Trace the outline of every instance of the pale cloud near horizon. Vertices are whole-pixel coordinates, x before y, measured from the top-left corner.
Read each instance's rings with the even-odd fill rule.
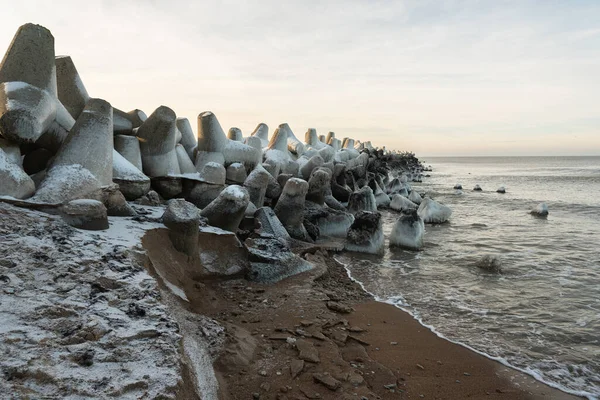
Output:
[[[0,27],[0,44],[5,50],[19,25],[30,21],[48,27],[55,36],[57,54],[71,55],[90,94],[123,109],[141,108],[148,113],[163,103],[189,119],[194,127],[197,113],[212,109],[225,129],[237,125],[248,135],[260,121],[273,128],[286,121],[300,138],[309,126],[323,133],[333,129],[339,137],[350,136],[377,144],[427,155],[526,154],[600,154],[600,2],[468,1],[218,1],[99,1],[82,3],[78,1],[22,1],[3,8],[3,23]]]

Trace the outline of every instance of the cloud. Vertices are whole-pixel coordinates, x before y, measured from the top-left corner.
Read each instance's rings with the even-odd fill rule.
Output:
[[[581,133],[570,148],[600,154],[600,144],[590,139],[592,133],[599,134],[600,68],[600,2],[571,3],[524,1],[365,1],[345,0],[289,2],[275,1],[122,1],[106,0],[82,5],[75,1],[23,1],[5,9],[0,34],[0,44],[7,46],[19,24],[32,21],[47,26],[55,35],[57,52],[71,55],[89,92],[125,109],[142,108],[148,113],[163,103],[194,122],[197,113],[211,108],[225,127],[237,125],[247,134],[262,120],[273,127],[286,120],[300,135],[309,127],[399,148],[410,146],[414,151],[487,151],[521,152],[522,138],[535,138],[543,132],[558,138],[562,132]]]

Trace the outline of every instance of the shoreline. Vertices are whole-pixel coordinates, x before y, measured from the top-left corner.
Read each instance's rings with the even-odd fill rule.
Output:
[[[390,305],[407,314],[420,325],[428,330],[439,338],[453,344],[457,345],[499,364],[504,367],[508,368],[515,373],[523,374],[531,378],[536,382],[557,390],[568,395],[574,396],[574,398],[579,398],[588,399],[586,393],[577,393],[554,383],[544,381],[537,373],[527,371],[524,369],[513,365],[501,357],[496,357],[474,348],[469,345],[456,340],[450,339],[440,332],[433,326],[425,323],[422,319],[414,314],[411,310],[392,302],[384,300],[375,295],[367,290],[362,282],[353,277],[348,267],[343,263],[336,259],[337,262],[343,265],[350,279],[358,284],[363,290],[374,298],[374,300],[380,303]]]
[[[561,391],[466,347],[441,337],[423,325],[409,313],[393,305],[378,301],[350,276],[346,268],[331,255],[316,247],[304,257],[314,265],[313,269],[271,285],[258,284],[243,279],[204,281],[199,285],[185,276],[185,258],[174,257],[176,251],[165,238],[166,230],[158,229],[148,233],[143,240],[149,262],[158,272],[159,280],[168,279],[184,291],[188,302],[178,300],[189,311],[211,318],[226,328],[226,337],[223,348],[213,364],[219,385],[219,399],[357,399],[437,398],[443,399],[486,398],[515,399],[575,399],[582,398]]]

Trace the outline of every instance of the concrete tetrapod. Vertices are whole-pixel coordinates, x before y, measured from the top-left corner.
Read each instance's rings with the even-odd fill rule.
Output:
[[[320,205],[306,200],[304,212],[304,218],[317,227],[321,236],[328,236],[340,238],[346,238],[349,230],[354,220],[354,216],[350,213],[323,205]]]
[[[191,161],[195,161],[195,153],[197,146],[197,141],[196,137],[193,132],[190,122],[187,118],[177,118],[176,123],[177,128],[181,133],[182,137],[180,143],[185,149]]]
[[[249,146],[256,149],[260,153],[262,158],[263,146],[263,144],[260,138],[252,136],[250,136],[245,139],[245,143]]]
[[[55,58],[57,83],[58,97],[69,113],[75,119],[77,119],[85,107],[90,97],[70,56],[58,56]]]
[[[309,159],[305,164],[301,166],[299,171],[300,175],[303,179],[308,180],[310,177],[313,171],[314,170],[324,164],[324,160],[321,156],[317,154]]]
[[[250,201],[258,208],[262,207],[264,203],[267,188],[271,176],[261,165],[252,170],[244,182],[244,186],[248,191],[250,197]]]
[[[228,166],[226,170],[226,180],[229,182],[239,184],[243,184],[247,177],[246,171],[242,163],[233,163]]]
[[[133,134],[133,124],[130,118],[131,118],[129,114],[114,107],[113,112],[113,132],[116,134],[124,134],[129,135]]]
[[[90,97],[70,56],[58,56],[55,58],[58,98],[73,119],[78,119]],[[113,109],[112,129],[114,133],[125,134],[131,135],[133,127],[133,121],[138,115],[132,115],[117,109]]]
[[[424,223],[442,223],[447,222],[451,215],[452,211],[449,207],[445,205],[435,201],[430,198],[425,198],[419,206],[418,211],[418,215],[423,219]]]
[[[143,168],[143,172],[151,178],[158,177],[163,177],[174,174],[176,175],[180,174],[179,164],[175,150],[177,133],[176,122],[176,116],[173,110],[165,106],[158,107],[138,129],[137,135],[140,139],[140,148]]]
[[[108,216],[135,216],[138,214],[127,201],[120,189],[119,184],[113,184],[101,187],[101,196],[95,199],[102,201],[106,208]]]
[[[199,172],[206,162],[214,161],[227,165],[236,162],[244,163],[247,167],[252,168],[260,162],[261,158],[261,152],[257,149],[240,142],[228,139],[215,115],[209,111],[201,113],[198,117],[198,151],[195,162],[196,168]]]
[[[147,117],[146,113],[141,110],[137,109],[132,110],[127,112],[128,118],[131,121],[133,129],[138,128],[145,122],[148,117]]]
[[[306,145],[312,147],[317,150],[319,150],[327,146],[325,143],[321,142],[318,138],[316,129],[312,128],[309,128],[305,134],[305,141]]]
[[[297,156],[301,156],[304,152],[305,148],[301,141],[296,138],[293,132],[287,123],[284,123],[279,125],[274,134],[277,134],[278,131],[285,131],[287,140],[287,149],[293,154]]]
[[[254,217],[259,223],[260,227],[258,230],[259,235],[263,237],[273,237],[287,244],[292,240],[287,231],[271,208],[267,207],[261,207],[255,212]]]
[[[391,201],[389,207],[394,210],[399,211],[417,210],[418,205],[414,203],[400,194],[392,194]]]
[[[137,130],[137,135],[140,139],[140,149],[142,157],[143,172],[152,179],[152,186],[159,194],[165,198],[170,198],[175,197],[181,193],[182,187],[181,178],[177,177],[181,172],[177,155],[175,148],[177,143],[176,115],[170,108],[163,106],[159,106]]]
[[[309,236],[303,224],[304,214],[305,199],[309,186],[307,182],[301,179],[296,178],[292,178],[287,181],[280,197],[274,209],[275,213],[292,238],[307,241],[311,241]]]
[[[227,134],[228,139],[235,141],[244,142],[244,140],[242,132],[239,128],[235,127],[231,127],[233,128],[230,128]]]
[[[56,75],[54,57],[54,38],[49,30],[39,25],[29,23],[21,26],[17,31],[8,49],[0,66],[0,82],[23,82],[46,91],[55,98],[57,95]]]
[[[244,215],[249,203],[249,196],[247,191],[244,187],[236,185],[231,185],[226,188],[207,206],[201,211],[201,215],[208,219],[209,225],[233,232],[235,233]]]
[[[294,254],[284,242],[272,237],[260,237],[258,238],[248,238],[244,243],[248,251],[248,258],[250,262],[249,269],[246,275],[247,280],[263,283],[275,283],[287,277],[295,275],[313,268],[312,264]]]
[[[50,31],[40,25],[26,24],[19,28],[0,65],[0,132],[7,138],[18,143],[33,143],[45,136],[39,145],[56,151],[74,123],[73,119],[57,98],[57,88],[56,69],[54,55],[54,39]]]
[[[21,157],[21,153],[19,145],[4,139],[0,135],[0,150],[3,150],[8,160],[15,164],[19,165],[21,167],[23,166],[23,162]]]
[[[259,123],[253,132],[252,132],[250,137],[255,137],[261,140],[261,148],[265,148],[267,147],[269,143],[268,132],[268,127],[267,125],[263,123]]]
[[[118,152],[134,166],[141,171],[143,170],[141,151],[140,146],[140,142],[138,138],[134,136],[124,135],[114,135],[114,149]]]
[[[90,171],[102,185],[111,185],[113,174],[112,168],[113,156],[112,106],[107,102],[100,99],[90,99],[52,162],[52,166],[71,165],[78,164]]]
[[[162,222],[169,230],[169,237],[175,249],[186,254],[192,258],[198,257],[198,244],[200,220],[201,220],[200,211],[196,206],[182,199],[173,199],[168,202],[165,212],[162,217]]]
[[[107,209],[101,201],[89,199],[76,199],[78,200],[73,200],[64,205],[61,210],[61,215],[64,221],[73,227],[86,230],[104,230],[109,228],[109,224],[107,216]]]
[[[281,170],[291,159],[288,150],[288,129],[277,129],[273,134],[264,153],[265,163],[275,166],[275,168],[271,174],[275,177],[279,174]]]
[[[57,108],[56,102],[48,92],[31,85],[20,82],[2,82],[0,85],[0,133],[6,138],[19,143],[35,143],[49,129],[56,117]]]
[[[391,201],[390,197],[381,189],[375,178],[373,178],[369,180],[369,185],[373,191],[376,201],[377,207],[388,207]]]
[[[418,205],[422,202],[422,198],[415,190],[411,190],[411,191],[408,197],[409,200]]]
[[[35,191],[35,186],[33,181],[18,164],[14,163],[10,156],[0,147],[0,196],[9,196],[20,199],[24,199],[32,196]]]
[[[382,226],[381,215],[377,212],[361,211],[355,215],[355,219],[348,232],[347,240],[345,246],[345,250],[372,254],[383,254],[385,241]]]
[[[320,205],[323,205],[325,202],[325,197],[328,191],[330,192],[330,186],[331,174],[321,169],[319,169],[314,171],[308,182],[309,188],[305,199]]]
[[[402,214],[395,224],[390,235],[389,241],[390,247],[400,247],[415,250],[419,250],[423,247],[424,223],[423,219],[421,218],[416,210],[412,210],[407,213]]]
[[[377,207],[375,197],[371,188],[366,186],[354,192],[350,195],[347,208],[349,212],[356,214],[361,211],[369,211],[373,212],[377,211]]]
[[[328,132],[325,138],[325,143],[331,145],[331,143],[335,137],[335,133],[330,131],[331,132]]]
[[[175,149],[181,174],[198,174],[193,163],[189,157],[183,145],[177,144]]]
[[[548,207],[546,203],[539,203],[530,213],[533,215],[540,218],[546,218],[549,214],[549,212]]]
[[[205,164],[197,180],[191,182],[193,186],[186,195],[186,199],[200,208],[204,208],[214,200],[216,199],[223,189],[226,181],[226,169],[222,164],[215,162],[210,162]]]
[[[145,195],[149,192],[151,184],[149,178],[120,154],[115,150],[113,150],[113,182],[119,185],[119,188],[127,200],[135,200]]]
[[[44,177],[31,201],[52,204],[61,204],[74,199],[89,198],[95,198],[102,185],[90,171],[78,164],[73,165],[61,165],[50,167]]]

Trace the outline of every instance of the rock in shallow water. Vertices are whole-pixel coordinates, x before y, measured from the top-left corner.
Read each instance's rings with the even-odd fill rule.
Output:
[[[548,206],[544,203],[539,203],[530,213],[533,215],[537,217],[543,218],[547,217],[549,213]]]
[[[476,264],[477,267],[485,271],[492,273],[498,273],[496,274],[502,273],[502,265],[501,260],[497,256],[489,255],[484,255]]]

